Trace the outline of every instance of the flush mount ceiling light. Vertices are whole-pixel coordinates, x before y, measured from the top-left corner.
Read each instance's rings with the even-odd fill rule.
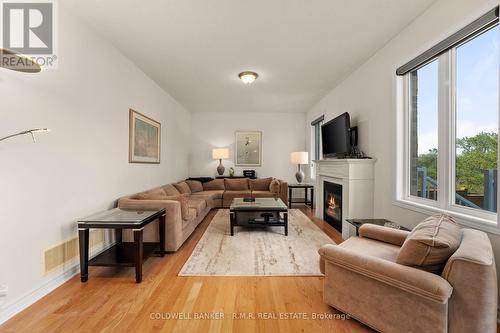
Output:
[[[254,72],[250,71],[245,71],[240,73],[239,72],[238,76],[243,83],[246,84],[250,84],[254,82],[258,77],[258,74]]]
[[[31,73],[37,73],[41,71],[41,66],[33,59],[27,56],[23,55],[11,50],[3,48],[0,48],[0,67],[20,72]]]

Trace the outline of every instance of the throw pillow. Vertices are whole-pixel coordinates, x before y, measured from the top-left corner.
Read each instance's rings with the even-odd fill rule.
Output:
[[[180,193],[175,187],[173,184],[167,184],[162,187],[165,192],[167,195],[168,196],[179,195]]]
[[[249,182],[247,178],[242,178],[240,179],[224,179],[225,187],[226,190],[235,191],[240,191],[249,190]]]
[[[274,178],[270,177],[268,178],[258,179],[254,179],[250,180],[250,189],[254,191],[269,191],[270,185],[273,179]]]
[[[216,180],[209,181],[202,184],[203,188],[203,190],[207,191],[210,190],[225,190],[224,179],[214,179]]]
[[[191,194],[191,190],[187,183],[184,181],[181,182],[173,184],[176,189],[182,194]]]
[[[165,192],[162,188],[157,188],[155,189],[139,193],[136,196],[137,199],[142,200],[164,200],[167,196]]]
[[[397,259],[397,263],[422,269],[430,272],[439,274],[449,258],[459,247],[461,239],[461,231],[459,226],[450,216],[443,214],[435,214],[418,224],[410,233],[407,237],[400,250]]]
[[[186,180],[186,182],[188,185],[192,193],[194,193],[203,191],[203,186],[201,182],[200,181],[192,180]]]
[[[274,179],[270,182],[268,190],[273,193],[277,196],[279,195],[280,191],[280,181],[276,179]]]

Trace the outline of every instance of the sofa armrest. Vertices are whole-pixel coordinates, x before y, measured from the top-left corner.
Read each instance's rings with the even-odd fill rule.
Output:
[[[129,198],[123,198],[119,200],[117,206],[119,208],[139,210],[156,210],[164,208],[167,215],[175,215],[181,218],[181,205],[179,201],[173,200],[141,200]]]
[[[363,224],[359,229],[359,236],[376,240],[383,242],[388,243],[399,246],[402,246],[407,237],[410,232],[408,231],[386,227],[372,224]]]
[[[288,183],[284,181],[280,181],[280,192],[279,196],[286,205],[288,205]]]
[[[163,208],[166,210],[165,217],[165,222],[166,226],[165,231],[165,245],[167,251],[175,251],[183,244],[183,238],[181,206],[180,202],[175,200],[140,200],[129,198],[121,198],[118,202],[118,207],[120,208],[142,210],[155,210]]]
[[[379,258],[361,254],[342,248],[341,246],[328,244],[322,247],[319,251],[322,259],[329,263],[336,265],[356,273],[381,282],[404,291],[442,304],[446,304],[452,292],[452,287],[445,279],[438,275],[411,267],[402,265],[386,260]]]

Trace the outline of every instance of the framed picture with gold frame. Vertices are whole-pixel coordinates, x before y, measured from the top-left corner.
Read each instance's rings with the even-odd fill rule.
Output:
[[[258,131],[236,131],[235,136],[236,136],[235,141],[236,154],[235,155],[235,166],[241,166],[252,167],[261,166],[262,162],[262,132]]]
[[[160,162],[161,148],[161,124],[158,122],[134,110],[130,109],[129,112],[129,163],[150,163],[159,164]]]

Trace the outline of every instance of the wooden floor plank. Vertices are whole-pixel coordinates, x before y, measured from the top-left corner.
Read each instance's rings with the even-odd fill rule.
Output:
[[[151,257],[144,264],[144,282],[136,285],[134,269],[127,268],[90,267],[90,277],[86,284],[80,283],[79,277],[75,277],[5,323],[0,328],[0,332],[127,332],[309,332],[372,332],[370,328],[354,320],[311,320],[293,319],[287,320],[259,318],[249,319],[249,315],[266,314],[270,318],[274,315],[303,312],[308,313],[339,313],[322,301],[323,277],[178,277],[178,273],[215,215],[213,209],[178,252],[167,254],[164,258]],[[223,320],[194,319],[190,320],[156,319],[151,317],[164,314],[179,314],[210,313],[221,312],[225,315]],[[342,242],[341,235],[324,221],[315,217],[312,209],[303,207],[302,211],[336,243]],[[233,314],[242,316],[233,318]]]

